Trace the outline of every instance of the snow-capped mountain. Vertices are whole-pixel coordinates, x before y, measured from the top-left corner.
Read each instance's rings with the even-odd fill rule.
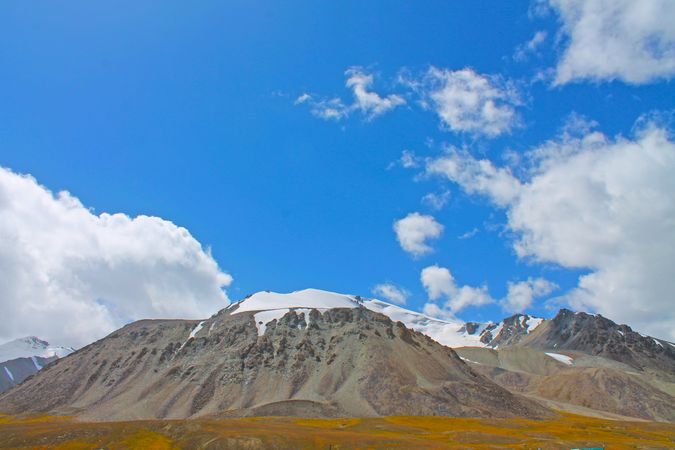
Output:
[[[52,346],[47,342],[34,336],[30,336],[24,338],[16,339],[1,345],[0,346],[0,393],[20,383],[29,376],[33,375],[45,366],[56,359],[66,356],[75,351],[72,347]]]
[[[384,314],[394,321],[400,321],[409,328],[427,335],[441,344],[451,347],[494,347],[509,343],[513,343],[539,326],[544,319],[521,314],[512,316],[499,323],[485,323],[454,321],[438,319],[376,299],[368,299],[357,296],[337,293],[315,289],[307,289],[285,294],[264,291],[256,293],[239,302],[232,305],[228,308],[233,314],[254,311],[259,334],[263,334],[267,324],[282,317],[291,310],[298,312],[309,312],[312,308],[321,311],[336,308],[355,308],[362,306],[372,311]]]
[[[439,415],[485,417],[549,417],[551,413],[546,407],[510,391],[479,375],[459,358],[455,351],[368,308],[357,297],[312,290],[287,294],[259,293],[204,320],[143,320],[132,323],[71,355],[53,362],[31,378],[0,396],[0,411],[11,414],[42,413],[57,414],[66,412],[90,420],[112,420],[201,417],[218,415],[249,416],[353,417],[401,415]]]
[[[228,308],[232,315],[240,313],[254,314],[258,336],[266,336],[266,328],[278,326],[279,321],[284,322],[286,314],[297,314],[305,328],[311,328],[312,322],[321,316],[312,309],[318,309],[321,314],[333,308],[364,308],[384,315],[449,347],[453,347],[463,360],[474,369],[513,392],[523,392],[558,402],[559,407],[575,411],[581,406],[600,412],[651,420],[675,421],[675,410],[671,387],[675,385],[675,344],[635,332],[629,326],[617,324],[599,315],[562,309],[551,320],[516,313],[497,323],[482,323],[441,320],[378,300],[311,289],[285,294],[267,292],[257,293]]]
[[[675,383],[675,344],[643,335],[601,316],[562,309],[552,320],[517,314],[496,323],[483,323],[442,320],[378,300],[312,289],[284,294],[263,291],[252,295],[203,320],[142,320],[126,326],[69,357],[54,361],[34,376],[0,396],[0,409],[17,413],[70,411],[88,405],[79,411],[87,417],[102,420],[134,418],[179,418],[224,413],[239,415],[358,416],[377,415],[465,415],[493,417],[512,414],[538,416],[546,412],[520,395],[569,411],[655,420],[675,421],[675,402],[671,390]],[[36,357],[15,359],[32,371],[43,362]],[[4,380],[13,387],[20,381],[8,379],[0,362],[0,391]],[[9,371],[16,377],[19,365]]]
[[[406,327],[424,334],[444,345],[452,348],[473,347],[496,349],[517,345],[542,349],[560,349],[577,350],[592,354],[608,356],[612,359],[637,367],[650,367],[663,359],[657,366],[661,369],[671,367],[675,344],[636,333],[626,325],[619,325],[601,316],[562,309],[553,319],[545,319],[523,314],[515,314],[497,323],[464,322],[438,319],[379,300],[315,289],[306,289],[286,294],[265,291],[253,294],[241,301],[231,305],[226,309],[233,314],[253,311],[259,335],[263,335],[268,324],[279,319],[289,312],[304,313],[305,320],[309,321],[310,311],[316,309],[321,312],[336,308],[355,308],[362,307],[385,315],[395,322],[401,321]]]
[[[52,346],[49,343],[34,336],[27,337],[16,339],[0,345],[0,363],[19,358],[42,357],[42,358],[63,357],[75,351],[72,347]]]

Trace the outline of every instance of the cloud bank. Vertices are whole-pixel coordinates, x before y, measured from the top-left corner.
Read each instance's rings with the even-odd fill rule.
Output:
[[[0,307],[3,313],[0,341],[33,334],[60,344],[81,346],[101,337],[130,321],[142,318],[205,318],[229,303],[223,289],[232,282],[232,277],[220,270],[214,259],[186,229],[157,217],[140,216],[133,218],[123,214],[94,214],[75,197],[67,192],[52,193],[30,176],[17,174],[0,167]]]

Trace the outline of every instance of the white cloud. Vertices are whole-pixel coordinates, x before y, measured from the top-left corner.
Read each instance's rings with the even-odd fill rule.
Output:
[[[478,234],[480,230],[476,227],[474,227],[474,228],[466,232],[459,236],[458,235],[458,239],[462,240],[469,239],[473,237],[477,234]]]
[[[405,305],[410,295],[409,291],[405,289],[399,287],[391,283],[383,283],[375,286],[372,290],[374,295],[382,297],[386,300],[399,305]]]
[[[294,103],[296,105],[302,104],[307,102],[310,101],[311,101],[312,97],[311,95],[307,93],[304,93],[299,96],[296,99]]]
[[[461,185],[468,193],[481,193],[489,195],[498,205],[508,205],[519,193],[522,187],[520,181],[513,176],[508,168],[496,168],[488,159],[477,160],[470,156],[468,152],[452,147],[447,147],[444,156],[427,161],[426,172],[430,174],[440,174]]]
[[[450,271],[446,268],[433,265],[423,269],[421,273],[421,281],[426,291],[431,302],[435,302],[442,299],[444,303],[441,307],[433,303],[428,303],[424,308],[424,312],[429,315],[447,318],[453,317],[456,313],[469,306],[480,306],[494,302],[488,291],[487,286],[475,287],[466,285],[462,286],[457,286],[454,278]]]
[[[421,270],[421,281],[431,302],[424,305],[423,312],[429,316],[447,319],[454,319],[459,311],[470,306],[481,306],[495,302],[488,292],[487,286],[474,287],[466,285],[458,287],[452,273],[446,268],[433,265]],[[525,281],[515,282],[509,282],[507,295],[499,302],[505,310],[513,312],[522,312],[532,305],[533,299],[550,294],[558,286],[542,278],[531,278]],[[436,303],[440,300],[444,301],[440,305]]]
[[[408,150],[404,150],[399,160],[402,167],[407,168],[415,168],[419,166],[420,162],[418,157],[412,152]]]
[[[555,84],[562,84],[583,79],[600,80],[610,80],[617,79],[636,84],[646,83],[658,79],[670,79],[675,73],[675,3],[671,0],[549,0],[550,7],[556,11],[562,21],[562,32],[569,39],[557,66]]]
[[[536,54],[539,47],[543,44],[547,37],[547,33],[541,30],[536,32],[531,39],[523,44],[518,46],[515,51],[513,56],[514,60],[519,61],[526,61],[529,55]]]
[[[330,99],[316,99],[312,94],[304,93],[295,100],[294,105],[306,104],[310,105],[310,112],[315,116],[322,119],[339,121],[348,117],[355,111],[360,111],[367,120],[371,120],[393,109],[406,103],[404,98],[395,94],[391,94],[384,97],[371,90],[374,79],[373,75],[368,73],[361,67],[355,66],[347,69],[345,73],[346,79],[345,86],[351,90],[353,97],[353,103],[347,104],[338,97]]]
[[[424,215],[414,212],[395,222],[393,228],[396,234],[397,239],[403,249],[407,252],[415,256],[420,256],[429,253],[433,250],[427,243],[428,240],[439,238],[443,232],[444,226],[440,224],[430,215]]]
[[[516,125],[518,118],[514,107],[520,103],[519,97],[514,87],[497,77],[480,74],[469,68],[453,71],[431,67],[424,78],[424,82],[420,84],[408,84],[422,93],[429,100],[424,103],[436,111],[442,122],[452,131],[494,137],[507,133]]]
[[[369,89],[373,83],[373,75],[365,73],[361,67],[351,67],[346,72],[347,77],[346,86],[352,90],[354,98],[353,108],[361,111],[367,118],[371,119],[391,110],[398,106],[405,104],[405,100],[400,96],[393,94],[383,97]]]
[[[3,314],[0,341],[27,335],[37,335],[55,343],[80,346],[103,336],[129,321],[142,318],[205,318],[229,303],[222,289],[232,282],[231,276],[221,271],[212,257],[187,230],[161,218],[144,216],[131,218],[123,214],[93,214],[68,192],[61,192],[55,195],[37,183],[35,179],[0,167],[0,308]]]
[[[429,193],[425,194],[422,198],[422,203],[431,208],[436,210],[440,210],[446,205],[450,198],[451,194],[449,190],[445,190],[439,193]]]
[[[503,308],[508,311],[521,313],[531,306],[535,298],[541,297],[549,294],[558,287],[554,284],[542,278],[531,278],[525,281],[515,282],[508,282],[507,295],[501,302]]]
[[[350,110],[347,106],[343,104],[342,100],[338,98],[328,99],[323,99],[315,100],[310,94],[302,94],[295,102],[296,105],[301,104],[310,104],[310,113],[316,117],[326,120],[330,120],[339,121],[349,116]]]
[[[580,137],[563,136],[560,140],[548,142],[528,154],[532,166],[526,179],[519,179],[506,168],[497,168],[488,160],[478,161],[466,153],[451,152],[428,162],[428,170],[456,182],[468,192],[485,195],[496,205],[507,210],[508,226],[515,234],[514,248],[519,256],[542,262],[551,262],[567,268],[586,269],[589,273],[580,277],[578,287],[565,296],[573,307],[593,310],[620,322],[628,323],[646,332],[675,340],[675,276],[675,176],[675,143],[669,139],[667,130],[652,125],[646,127],[633,139],[620,138],[610,139],[598,132],[590,132]]]

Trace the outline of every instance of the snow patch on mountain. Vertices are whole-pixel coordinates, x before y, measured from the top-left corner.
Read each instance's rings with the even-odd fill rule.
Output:
[[[284,308],[282,309],[274,309],[266,311],[262,311],[254,314],[254,318],[258,332],[258,336],[262,336],[265,332],[267,324],[274,320],[278,320],[282,318],[286,313],[290,312],[290,308]]]
[[[42,369],[42,367],[37,360],[35,356],[31,356],[30,358],[33,363],[33,364],[38,371]]]
[[[198,324],[190,333],[188,339],[193,339],[200,330],[202,329],[205,322],[206,321],[202,321],[198,323]]]
[[[545,354],[550,357],[564,364],[568,365],[572,365],[573,363],[573,358],[569,357],[569,356],[556,353],[552,353],[546,352]]]
[[[527,331],[525,332],[529,333],[535,330],[540,324],[544,322],[544,318],[533,317],[529,316],[529,318],[526,322],[527,327]]]
[[[191,339],[195,338],[196,334],[202,329],[205,322],[206,321],[200,321],[190,332],[188,337],[183,343],[178,350],[179,353],[187,344]]]

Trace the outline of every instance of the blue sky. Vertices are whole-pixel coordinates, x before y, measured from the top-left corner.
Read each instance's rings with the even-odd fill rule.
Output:
[[[508,225],[509,207],[497,205],[490,195],[450,176],[432,176],[425,167],[452,146],[505,168],[513,155],[524,155],[551,140],[561,140],[564,127],[577,118],[575,133],[589,124],[613,143],[618,134],[633,142],[646,114],[658,116],[661,127],[673,108],[672,69],[664,68],[670,55],[656,53],[639,75],[624,67],[587,68],[579,62],[565,80],[560,66],[583,31],[565,18],[565,2],[554,2],[544,11],[545,2],[406,2],[402,1],[273,3],[253,1],[207,2],[118,2],[114,4],[75,1],[56,3],[3,2],[0,11],[0,165],[16,173],[29,174],[52,192],[66,190],[95,212],[155,215],[187,229],[234,280],[226,290],[231,300],[259,290],[289,291],[309,287],[366,295],[378,284],[391,283],[408,291],[407,307],[421,311],[430,296],[420,280],[422,269],[435,265],[450,270],[458,286],[487,286],[493,302],[449,311],[465,320],[497,320],[510,313],[501,301],[507,294],[507,283],[542,278],[559,287],[534,299],[526,311],[547,317],[570,299],[549,302],[575,289],[579,276],[603,269],[603,262],[574,261],[535,250],[519,257],[513,247],[524,231]],[[430,96],[434,88],[424,83],[444,82],[428,75],[431,67],[451,72],[469,68],[501,93],[513,88],[515,98],[499,97],[515,114],[506,130],[494,136],[454,129],[440,118]],[[322,101],[338,97],[347,106],[353,101],[346,71],[353,67],[374,78],[368,89],[383,98],[395,94],[406,102],[374,118],[353,110],[340,120],[325,120],[315,114]],[[441,237],[427,241],[433,250],[417,257],[402,249],[393,230],[394,222],[414,212],[431,216],[444,227]],[[438,210],[420,201],[426,194],[447,192],[448,202]],[[404,150],[417,157],[418,167],[404,168],[399,161]],[[662,31],[663,25],[647,23],[638,40]],[[538,31],[546,38],[517,56]],[[578,301],[589,309],[603,310],[601,301]],[[672,35],[667,34],[660,45],[673,49]],[[296,102],[305,93],[311,94],[312,102]],[[670,322],[657,329],[664,335],[672,328]],[[615,313],[620,320],[631,315],[624,310]],[[613,56],[598,52],[599,61]],[[411,80],[425,85],[412,89]],[[471,238],[458,238],[476,229]]]

